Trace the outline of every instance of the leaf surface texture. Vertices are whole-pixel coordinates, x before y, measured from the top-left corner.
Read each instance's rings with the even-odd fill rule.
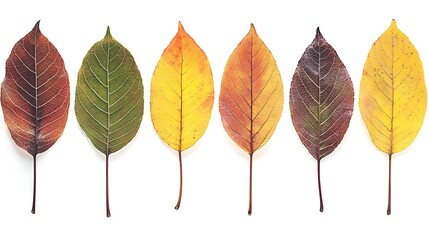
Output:
[[[103,153],[108,155],[119,150],[131,141],[134,137],[139,129],[143,114],[143,88],[141,76],[133,57],[129,51],[116,40],[112,36],[108,27],[105,37],[100,41],[95,43],[90,49],[84,58],[78,76],[76,91],[75,110],[77,119],[81,127],[96,148]]]
[[[219,101],[219,109],[223,125],[226,131],[235,143],[248,153],[252,154],[263,146],[271,137],[276,127],[282,113],[284,97],[283,94],[283,86],[279,71],[275,60],[271,52],[257,34],[253,24],[249,32],[238,45],[230,56],[225,68],[222,80]]]
[[[340,143],[349,125],[353,109],[354,92],[352,82],[345,66],[338,56],[334,48],[327,42],[318,29],[314,40],[307,48],[299,61],[292,80],[290,92],[290,108],[293,125],[301,140],[312,156],[317,160],[319,160],[331,153]]]
[[[214,94],[213,78],[209,61],[202,49],[198,46],[194,40],[184,29],[181,23],[179,22],[178,32],[164,51],[157,65],[152,78],[151,85],[150,106],[153,125],[161,139],[172,148],[180,152],[187,149],[195,144],[204,133],[207,128],[210,119],[213,106]]]
[[[417,51],[406,35],[397,28],[395,20],[392,20],[391,26],[386,30],[372,46],[369,52],[363,71],[360,88],[359,105],[362,117],[366,125],[373,142],[378,149],[390,155],[401,151],[408,147],[415,139],[422,125],[426,111],[427,99],[427,95],[423,72],[422,64]]]
[[[68,75],[64,65],[64,61],[56,48],[41,32],[39,28],[39,22],[37,22],[33,29],[15,44],[9,57],[6,62],[6,75],[1,87],[1,103],[6,123],[13,139],[17,145],[29,153],[34,156],[47,150],[59,139],[63,132],[67,119],[70,100],[70,89]]]

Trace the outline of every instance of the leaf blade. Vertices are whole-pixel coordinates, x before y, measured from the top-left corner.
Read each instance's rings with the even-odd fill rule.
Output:
[[[151,97],[150,103],[152,122],[160,138],[172,148],[180,152],[187,149],[195,144],[201,137],[207,128],[211,115],[214,97],[214,84],[210,64],[208,59],[203,50],[198,46],[194,40],[184,29],[181,23],[179,22],[178,32],[164,51],[157,65],[152,78],[151,85]]]
[[[248,153],[252,154],[263,146],[271,137],[280,118],[283,107],[283,86],[278,68],[272,54],[257,34],[252,23],[250,30],[234,50],[227,63],[223,75],[219,100],[219,109],[224,128],[233,141],[241,148]]]
[[[9,57],[6,62],[6,75],[1,86],[1,102],[5,120],[12,138],[18,146],[34,156],[47,150],[59,139],[63,132],[67,121],[70,98],[70,91],[68,75],[64,65],[64,61],[56,48],[41,32],[39,28],[39,21],[30,32],[17,42],[13,48]]]
[[[76,116],[80,126],[96,148],[101,152],[108,155],[119,150],[130,142],[134,137],[139,129],[143,114],[143,86],[140,73],[132,55],[126,48],[113,38],[108,27],[105,37],[93,45],[84,58],[80,69],[78,75],[76,90],[75,108]]]
[[[359,105],[362,116],[373,142],[378,149],[388,154],[393,154],[401,151],[408,147],[415,139],[422,125],[426,111],[427,99],[427,95],[423,72],[423,68],[417,51],[406,35],[399,30],[396,25],[396,21],[392,20],[390,27],[377,40],[370,49],[364,68],[361,81],[361,89],[359,99]]]
[[[317,160],[319,160],[328,155],[339,145],[348,127],[352,115],[354,94],[353,87],[350,77],[344,65],[338,56],[335,50],[324,38],[317,28],[315,40],[307,47],[299,61],[292,80],[290,92],[290,102],[291,116],[294,127],[299,136],[301,141],[313,157]]]

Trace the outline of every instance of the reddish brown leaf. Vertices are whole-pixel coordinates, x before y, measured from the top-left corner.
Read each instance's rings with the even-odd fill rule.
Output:
[[[354,95],[353,86],[349,75],[344,65],[333,48],[324,38],[318,28],[314,41],[307,48],[299,61],[291,84],[290,95],[290,105],[292,121],[295,128],[302,142],[311,154],[318,162],[318,171],[320,206],[320,211],[323,212],[323,205],[320,182],[320,160],[332,152],[340,143],[348,127],[353,109],[353,101]]]
[[[64,129],[67,120],[70,97],[68,76],[62,58],[55,47],[39,30],[39,22],[37,22],[33,29],[29,33],[16,43],[12,50],[10,55],[6,62],[6,75],[1,87],[1,103],[5,121],[12,137],[16,144],[33,156],[34,164],[34,188],[33,207],[32,212],[35,213],[35,191],[36,155],[45,151],[51,147],[60,137]]]

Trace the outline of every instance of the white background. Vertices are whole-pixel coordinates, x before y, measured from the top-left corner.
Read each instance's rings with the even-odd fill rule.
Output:
[[[398,27],[405,32],[419,51],[425,69],[429,68],[428,17],[425,1],[264,1],[140,1],[38,1],[3,1],[0,6],[0,61],[3,65],[14,44],[32,29],[37,20],[41,20],[40,29],[57,48],[63,57],[69,74],[71,91],[71,105],[65,133],[52,148],[38,156],[38,186],[36,215],[30,214],[32,191],[32,160],[28,154],[15,146],[4,123],[0,124],[0,239],[287,239],[427,239],[429,235],[427,228],[429,220],[429,163],[426,149],[429,138],[429,130],[427,121],[413,144],[406,150],[393,156],[392,216],[386,216],[388,157],[373,146],[358,110],[357,103],[361,73],[370,46],[389,26],[392,18],[396,18]],[[104,37],[107,25],[111,27],[112,35],[131,51],[139,67],[145,88],[145,112],[140,130],[134,140],[119,152],[111,155],[110,168],[111,218],[105,218],[104,156],[95,149],[79,127],[74,112],[74,98],[77,73],[85,54],[92,44]],[[179,212],[173,209],[177,199],[179,182],[178,155],[158,138],[150,120],[149,103],[150,82],[153,71],[163,51],[176,33],[179,20],[208,56],[212,67],[215,85],[215,103],[211,120],[206,133],[195,146],[183,153],[184,185],[182,204]],[[282,117],[272,138],[254,157],[254,195],[253,216],[247,216],[248,198],[248,156],[236,146],[223,130],[218,109],[218,97],[223,70],[229,55],[248,31],[253,22],[258,33],[274,54],[283,80],[285,92],[285,104]],[[326,39],[337,51],[350,73],[355,89],[355,108],[348,131],[339,147],[329,156],[322,160],[322,183],[326,212],[319,213],[316,168],[316,162],[302,145],[292,125],[288,103],[290,82],[297,63],[303,52],[313,39],[318,25]],[[4,76],[4,67],[0,67],[0,76]]]

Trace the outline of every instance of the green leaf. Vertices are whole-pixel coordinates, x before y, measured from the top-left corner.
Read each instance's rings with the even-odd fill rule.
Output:
[[[75,110],[77,119],[81,127],[91,141],[98,150],[105,154],[106,158],[106,207],[107,217],[110,217],[109,197],[108,162],[110,153],[118,151],[132,140],[136,134],[140,126],[143,114],[143,88],[141,76],[137,66],[130,52],[112,37],[108,26],[105,38],[94,44],[88,52],[84,59],[78,74],[75,103]]]
[[[140,126],[143,114],[143,88],[141,76],[137,66],[130,52],[112,37],[108,26],[105,38],[94,44],[88,52],[84,59],[81,67],[79,71],[76,90],[75,109],[77,119],[81,127],[91,141],[98,150],[107,155],[119,150],[132,140],[136,134]]]

